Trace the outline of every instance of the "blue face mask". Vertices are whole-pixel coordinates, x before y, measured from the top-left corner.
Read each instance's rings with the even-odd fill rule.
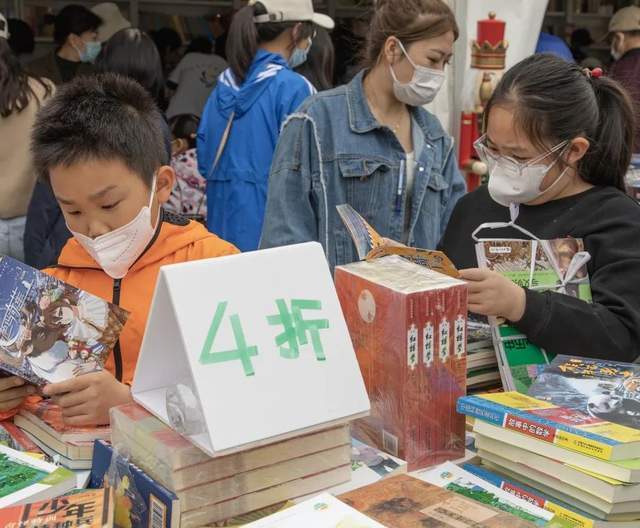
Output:
[[[306,49],[302,49],[298,47],[294,49],[292,54],[288,61],[289,66],[294,69],[300,66],[306,62],[308,57],[309,52],[311,48],[312,42],[311,38],[309,38],[309,44]]]
[[[86,63],[94,63],[100,53],[101,49],[101,42],[93,41],[84,42],[84,49],[81,53],[79,50],[79,57],[81,62]]]

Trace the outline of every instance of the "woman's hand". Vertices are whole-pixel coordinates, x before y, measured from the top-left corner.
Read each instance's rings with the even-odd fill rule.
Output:
[[[498,273],[490,270],[474,268],[460,271],[460,277],[468,283],[468,310],[477,314],[504,318],[512,322],[519,322],[524,315],[526,306],[526,294],[524,289]]]

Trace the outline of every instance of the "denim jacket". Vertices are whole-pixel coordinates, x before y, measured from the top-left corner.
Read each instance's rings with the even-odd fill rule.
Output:
[[[370,110],[363,89],[364,72],[360,72],[350,84],[311,97],[285,122],[272,164],[261,247],[265,248],[315,240],[322,244],[331,267],[359,260],[354,245],[336,210],[337,205],[348,203],[368,221],[381,235],[398,241],[402,240],[405,227],[406,193],[399,172],[407,155],[391,130],[378,123]],[[412,118],[423,132],[425,144],[421,152],[417,152],[408,240],[409,245],[428,249],[436,247],[457,201],[466,191],[464,180],[458,169],[452,139],[445,133],[436,117],[421,108],[411,108]],[[399,188],[401,192],[400,202],[396,199]]]

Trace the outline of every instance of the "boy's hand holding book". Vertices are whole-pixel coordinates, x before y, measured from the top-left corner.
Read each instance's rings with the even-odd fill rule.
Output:
[[[110,408],[128,403],[133,401],[129,386],[119,382],[112,374],[107,371],[87,374],[59,383],[47,385],[42,392],[47,396],[52,397],[54,403],[62,408],[62,413],[65,424],[72,426],[88,426],[109,424],[109,412]]]
[[[30,385],[24,380],[15,376],[9,376],[0,378],[0,412],[5,412],[15,409],[20,406],[29,395],[35,394],[37,389],[32,385]]]
[[[512,322],[519,322],[524,315],[526,306],[526,294],[524,289],[499,273],[486,269],[469,269],[460,271],[460,277],[468,283],[468,293],[469,311],[482,315],[503,318]]]

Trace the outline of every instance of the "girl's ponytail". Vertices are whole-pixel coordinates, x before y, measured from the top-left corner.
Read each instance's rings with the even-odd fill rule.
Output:
[[[258,36],[254,20],[255,14],[254,6],[246,6],[238,11],[233,18],[229,31],[226,46],[226,53],[230,66],[232,72],[237,83],[242,84],[245,79],[257,52],[259,43]]]
[[[595,129],[591,147],[580,163],[580,174],[585,181],[598,185],[608,185],[624,190],[624,177],[629,167],[633,148],[635,122],[633,105],[628,94],[618,83],[607,77],[591,77],[591,82],[597,101],[599,109],[599,120]]]

